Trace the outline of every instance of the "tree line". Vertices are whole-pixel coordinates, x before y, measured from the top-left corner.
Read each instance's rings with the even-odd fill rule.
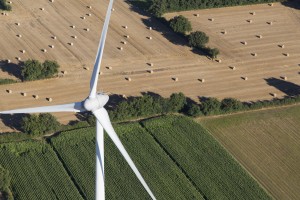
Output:
[[[220,7],[237,6],[255,4],[263,3],[278,2],[282,2],[285,0],[150,0],[149,4],[148,11],[157,17],[161,17],[164,13],[171,12],[188,10],[201,9],[216,8]]]

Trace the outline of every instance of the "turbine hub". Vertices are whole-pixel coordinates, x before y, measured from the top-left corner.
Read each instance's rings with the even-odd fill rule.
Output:
[[[105,94],[101,93],[98,93],[95,98],[91,98],[89,97],[85,100],[83,105],[86,110],[89,111],[94,111],[103,107],[104,107],[104,105],[108,102],[109,98],[109,96]]]

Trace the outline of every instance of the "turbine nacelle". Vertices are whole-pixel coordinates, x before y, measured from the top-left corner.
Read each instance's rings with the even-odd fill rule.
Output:
[[[88,111],[95,111],[103,107],[104,107],[104,105],[108,102],[109,98],[109,96],[103,93],[98,93],[95,98],[89,97],[83,102],[83,107]]]

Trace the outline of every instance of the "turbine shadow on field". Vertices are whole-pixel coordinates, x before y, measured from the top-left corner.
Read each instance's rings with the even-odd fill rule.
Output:
[[[12,75],[19,79],[22,79],[21,72],[21,62],[20,64],[12,63],[8,63],[7,61],[1,60],[0,63],[0,67],[1,71],[6,72],[10,75]]]
[[[300,86],[291,82],[290,82],[283,80],[275,78],[272,77],[272,78],[265,79],[268,85],[272,86],[283,92],[287,95],[289,96],[293,96],[300,95]]]
[[[21,125],[20,121],[21,122],[23,117],[27,117],[30,115],[28,114],[15,114],[11,115],[0,115],[0,119],[3,123],[6,126],[12,129],[20,131],[23,131]]]
[[[293,8],[298,9],[300,9],[300,4],[299,0],[291,0],[283,2],[282,1],[282,5]]]

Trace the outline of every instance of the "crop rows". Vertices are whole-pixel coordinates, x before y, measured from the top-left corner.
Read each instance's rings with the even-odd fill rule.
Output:
[[[265,192],[239,165],[200,125],[185,117],[173,117],[169,116],[163,118],[148,120],[143,123],[147,130],[149,130],[165,149],[177,162],[196,185],[197,187],[207,199],[271,199]]]
[[[119,134],[120,138],[143,176],[158,199],[202,199],[202,197],[175,164],[148,133],[137,123],[116,126],[116,130]],[[80,187],[87,199],[94,199],[94,165],[95,150],[94,140],[95,128],[87,128],[74,131],[65,132],[60,136],[51,140],[51,142],[77,183]],[[110,139],[105,137],[105,162],[106,184],[106,199],[150,199],[149,197],[131,170]]]
[[[82,199],[78,191],[67,174],[62,165],[49,145],[39,142],[30,142],[11,143],[0,145],[0,164],[5,168],[9,170],[12,177],[12,187],[14,198],[19,200],[33,200],[37,199],[41,200],[58,199],[68,199],[73,200]]]

